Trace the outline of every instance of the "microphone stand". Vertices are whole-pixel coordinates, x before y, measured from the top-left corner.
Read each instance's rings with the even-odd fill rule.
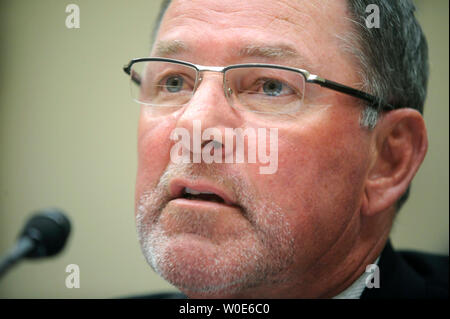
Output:
[[[34,241],[28,237],[22,237],[10,251],[10,252],[5,255],[0,261],[0,278],[16,263],[25,256],[31,251],[32,251],[35,245]]]

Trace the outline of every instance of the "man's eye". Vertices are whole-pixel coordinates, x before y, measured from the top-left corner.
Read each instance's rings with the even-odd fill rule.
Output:
[[[174,75],[176,76],[170,76],[166,78],[164,85],[168,92],[175,93],[180,91],[183,89],[183,85],[184,81],[183,77],[179,75]]]
[[[270,79],[272,80],[266,80],[263,85],[263,92],[268,95],[271,96],[278,96],[283,93],[283,88],[284,84],[279,81],[275,80]]]
[[[276,97],[284,95],[289,95],[293,93],[294,91],[290,86],[279,80],[273,79],[262,79],[264,80],[260,80],[259,88],[257,91],[271,97]]]

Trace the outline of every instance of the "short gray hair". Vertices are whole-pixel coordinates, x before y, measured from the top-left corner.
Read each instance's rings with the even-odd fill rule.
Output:
[[[429,74],[428,53],[427,41],[419,24],[414,14],[415,7],[411,0],[348,0],[349,17],[354,28],[349,37],[343,37],[344,42],[357,59],[360,65],[360,78],[362,82],[361,89],[379,98],[381,102],[386,102],[398,108],[412,108],[423,114],[424,104],[427,92],[427,86]],[[366,23],[367,14],[366,9],[370,5],[377,5],[380,15],[379,28],[367,28]],[[362,114],[361,123],[366,126],[374,127],[378,117],[372,108],[366,107]],[[400,209],[409,196],[410,186],[396,203],[397,212]]]
[[[362,82],[359,89],[370,93],[378,98],[380,107],[383,103],[388,103],[397,108],[412,108],[417,110],[422,114],[427,91],[427,86],[429,73],[428,56],[428,48],[426,40],[421,28],[414,14],[415,7],[411,0],[347,0],[349,14],[348,18],[353,28],[349,33],[339,36],[342,40],[342,48],[354,56],[359,64],[359,75]],[[361,115],[361,126],[371,129],[376,125],[378,118],[378,112],[372,107],[366,106]],[[380,17],[380,27],[367,28],[366,23],[367,14],[366,9],[370,5],[378,6]],[[163,0],[152,35],[154,41],[162,19],[169,5],[172,0]],[[400,209],[409,196],[410,186],[396,203],[397,212]]]
[[[171,0],[163,0],[161,3],[160,9],[151,35],[151,43],[154,43],[157,34],[159,30],[160,25],[164,15],[167,10],[167,9],[171,2]]]

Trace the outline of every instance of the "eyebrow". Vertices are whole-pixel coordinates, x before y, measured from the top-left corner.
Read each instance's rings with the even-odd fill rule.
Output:
[[[238,56],[245,57],[251,57],[274,58],[292,58],[297,56],[298,54],[296,50],[288,46],[282,45],[273,46],[263,45],[252,45],[254,44],[246,46],[238,51]]]
[[[154,54],[157,56],[161,56],[172,55],[188,51],[188,46],[183,42],[179,40],[173,40],[169,41],[160,41],[156,43],[155,52]]]
[[[236,56],[244,58],[248,57],[263,58],[273,58],[283,60],[292,59],[296,65],[301,65],[302,67],[315,68],[315,65],[308,59],[300,54],[291,46],[284,44],[271,45],[263,44],[250,44],[238,49],[234,53]],[[160,41],[156,44],[154,52],[155,56],[162,56],[162,57],[184,53],[189,51],[189,46],[184,42],[180,40],[172,40],[168,41]]]

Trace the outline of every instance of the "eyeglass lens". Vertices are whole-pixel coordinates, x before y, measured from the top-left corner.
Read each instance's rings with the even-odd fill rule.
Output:
[[[302,74],[294,71],[275,68],[271,67],[247,66],[227,69],[224,76],[224,90],[230,104],[236,108],[255,112],[268,113],[290,113],[296,111],[300,107],[304,97],[305,85],[305,80]],[[131,71],[131,88],[133,100],[141,104],[157,107],[178,107],[189,103],[196,89],[198,73],[196,68],[178,63],[159,61],[144,61],[133,64]]]

